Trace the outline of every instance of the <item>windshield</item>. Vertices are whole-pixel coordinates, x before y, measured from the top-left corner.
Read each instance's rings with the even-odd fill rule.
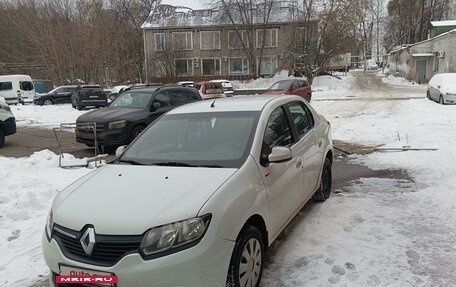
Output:
[[[290,87],[292,82],[285,81],[287,82],[278,82],[272,85],[269,89],[269,90],[280,91],[285,90],[289,90]]]
[[[112,102],[110,106],[112,107],[133,108],[146,108],[148,105],[152,97],[153,93],[154,92],[136,91],[127,91],[122,93]]]
[[[121,158],[120,162],[130,162],[138,164],[180,166],[196,166],[238,168],[244,163],[250,151],[254,132],[260,112],[226,112],[212,113],[199,113],[167,115],[158,120],[145,131],[127,150]]]

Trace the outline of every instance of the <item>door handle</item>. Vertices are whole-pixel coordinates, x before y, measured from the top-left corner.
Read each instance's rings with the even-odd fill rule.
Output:
[[[301,168],[302,164],[302,158],[299,157],[297,160],[296,165],[297,168]]]

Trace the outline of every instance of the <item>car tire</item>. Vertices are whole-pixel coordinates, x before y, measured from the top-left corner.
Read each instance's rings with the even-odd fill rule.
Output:
[[[139,126],[134,127],[131,132],[130,135],[130,142],[131,142],[144,131],[145,127],[141,125],[137,125]]]
[[[3,147],[5,140],[5,135],[3,129],[0,129],[0,148]]]
[[[227,287],[239,287],[246,286],[259,287],[263,269],[265,254],[264,242],[261,233],[256,226],[249,225],[242,230],[236,242],[230,262],[227,278]]]
[[[321,202],[323,202],[330,197],[332,184],[332,178],[331,161],[327,158],[326,157],[323,167],[321,175],[320,183],[320,187],[319,188],[312,197],[314,201]]]
[[[307,94],[305,97],[306,100],[310,103],[311,102],[311,98],[312,98],[311,94]]]
[[[430,101],[431,100],[431,96],[429,91],[427,91],[427,97]]]
[[[443,105],[445,105],[444,99],[442,95],[440,95],[439,99],[439,103]]]
[[[78,104],[76,108],[78,108],[76,109],[80,111],[84,109],[84,106]]]
[[[46,98],[42,100],[42,105],[53,105],[54,103],[52,99]]]

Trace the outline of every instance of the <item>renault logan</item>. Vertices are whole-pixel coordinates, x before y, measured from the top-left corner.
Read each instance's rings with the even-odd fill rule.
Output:
[[[117,275],[117,286],[192,287],[259,286],[262,273],[266,250],[310,198],[319,201],[327,200],[331,191],[331,167],[333,160],[333,149],[329,123],[299,96],[249,96],[192,103],[173,109],[153,123],[127,148],[119,147],[116,160],[81,178],[69,186],[56,197],[49,214],[42,241],[45,260],[51,270],[50,285],[55,286],[55,276],[70,275]]]

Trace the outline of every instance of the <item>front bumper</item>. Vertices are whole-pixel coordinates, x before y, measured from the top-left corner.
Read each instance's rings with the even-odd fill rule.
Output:
[[[127,255],[112,267],[104,267],[78,262],[65,257],[54,239],[49,242],[44,231],[42,239],[42,245],[44,258],[46,263],[53,273],[59,274],[60,265],[63,265],[112,273],[118,277],[118,282],[117,287],[218,287],[224,287],[226,283],[226,279],[231,255],[235,242],[208,237],[204,237],[198,244],[188,249],[162,257],[146,261],[137,253]],[[51,286],[56,286],[53,280],[54,276],[51,275]]]
[[[113,146],[118,146],[125,145],[129,144],[128,132],[126,128],[116,129],[111,130],[107,129],[101,130],[97,130],[97,134],[96,136],[98,145]],[[88,145],[95,145],[95,137],[93,131],[83,131],[76,129],[76,141]]]
[[[445,105],[446,104],[456,104],[456,94],[446,94],[444,98]]]
[[[9,118],[3,122],[3,126],[5,134],[5,136],[7,136],[15,134],[17,130],[16,127],[16,122],[14,117],[10,117],[12,118]]]

